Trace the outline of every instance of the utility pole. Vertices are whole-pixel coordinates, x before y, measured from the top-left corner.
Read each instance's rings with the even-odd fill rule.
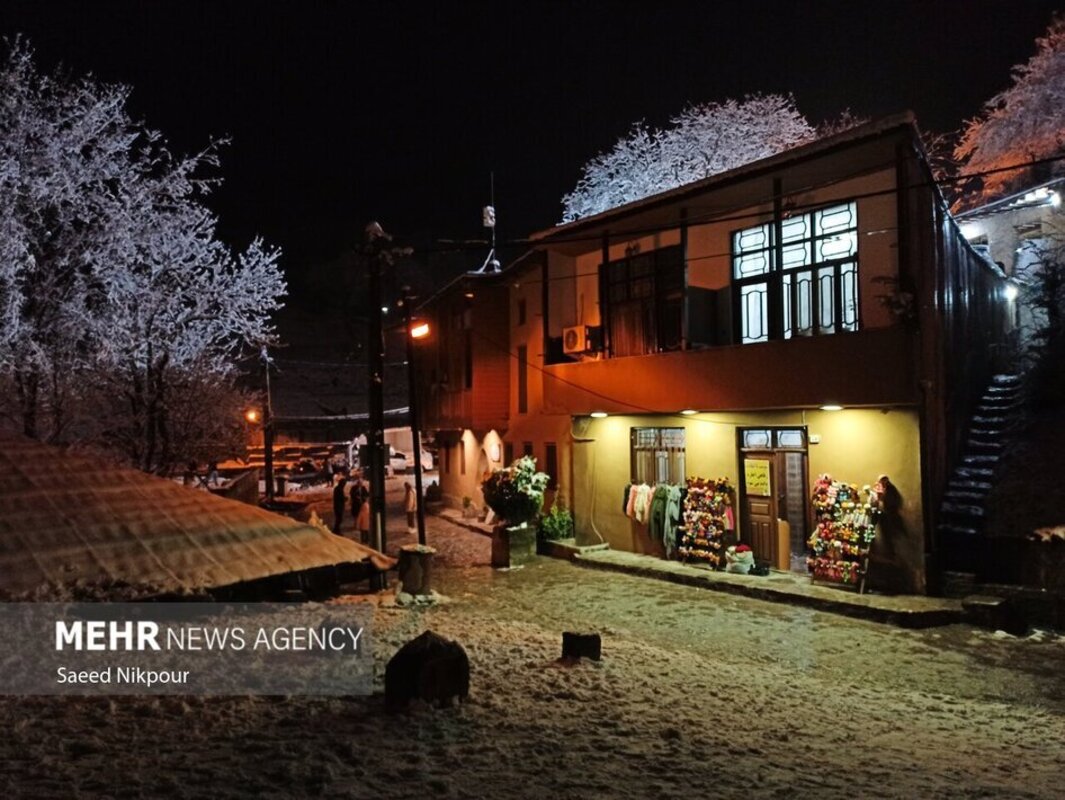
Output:
[[[426,536],[423,499],[420,430],[417,399],[417,388],[415,355],[416,351],[412,323],[410,287],[404,286],[402,290],[402,304],[404,312],[406,346],[408,367],[409,393],[408,405],[413,445],[416,509],[418,543],[426,546]]]
[[[378,222],[371,222],[365,228],[368,277],[368,300],[369,304],[368,335],[368,381],[369,416],[368,445],[369,462],[371,544],[377,551],[384,552],[386,545],[385,512],[385,462],[384,429],[384,345],[381,277],[381,268],[385,255],[382,250],[389,238]],[[382,574],[377,588],[387,588],[387,577]]]
[[[273,424],[270,379],[270,367],[267,347],[263,345],[261,349],[261,355],[265,376],[265,398],[263,414],[264,468],[266,502],[271,505],[274,500],[273,447]]]

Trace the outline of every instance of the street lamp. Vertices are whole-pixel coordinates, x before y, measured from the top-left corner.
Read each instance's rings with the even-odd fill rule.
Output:
[[[409,395],[408,404],[413,444],[417,528],[419,545],[426,545],[426,537],[423,500],[420,431],[418,415],[416,370],[415,357],[415,340],[427,338],[430,333],[430,324],[425,321],[413,321],[411,311],[411,298],[409,294],[409,287],[403,287],[401,303],[403,309],[405,324],[409,387]]]

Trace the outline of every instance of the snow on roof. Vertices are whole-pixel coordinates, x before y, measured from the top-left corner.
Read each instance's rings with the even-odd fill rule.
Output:
[[[989,202],[972,207],[954,214],[956,219],[975,219],[1001,212],[1014,210],[1018,208],[1052,205],[1056,202],[1060,203],[1060,199],[1055,201],[1054,195],[1065,190],[1065,177],[1057,177],[1031,186]]]
[[[612,208],[531,234],[528,238],[530,243],[549,242],[556,237],[661,203],[670,201],[698,192],[706,191],[763,170],[774,169],[794,161],[838,147],[875,137],[899,128],[908,128],[916,136],[916,121],[912,112],[905,111],[853,127],[843,131],[719,173],[620,205]]]
[[[290,572],[343,563],[376,562],[385,557],[371,549],[308,524],[167,480],[67,453],[20,436],[0,432],[0,590],[14,594],[33,591],[45,584],[69,585],[113,581],[156,587],[162,592],[216,588]]]

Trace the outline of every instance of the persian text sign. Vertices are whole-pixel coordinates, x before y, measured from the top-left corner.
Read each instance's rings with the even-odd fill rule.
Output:
[[[372,693],[373,663],[369,630],[373,607],[365,603],[338,605],[304,604],[134,603],[0,603],[0,633],[7,648],[0,662],[0,695],[117,695],[140,694],[276,695],[363,695]]]
[[[770,496],[770,461],[763,459],[744,459],[744,468],[745,488],[747,495]]]

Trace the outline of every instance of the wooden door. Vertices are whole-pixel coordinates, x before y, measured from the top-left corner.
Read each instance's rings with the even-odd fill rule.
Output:
[[[776,493],[777,484],[776,459],[773,453],[749,453],[743,453],[743,495],[741,500],[744,520],[744,541],[750,545],[757,561],[773,563],[777,562],[777,525],[778,513]]]

